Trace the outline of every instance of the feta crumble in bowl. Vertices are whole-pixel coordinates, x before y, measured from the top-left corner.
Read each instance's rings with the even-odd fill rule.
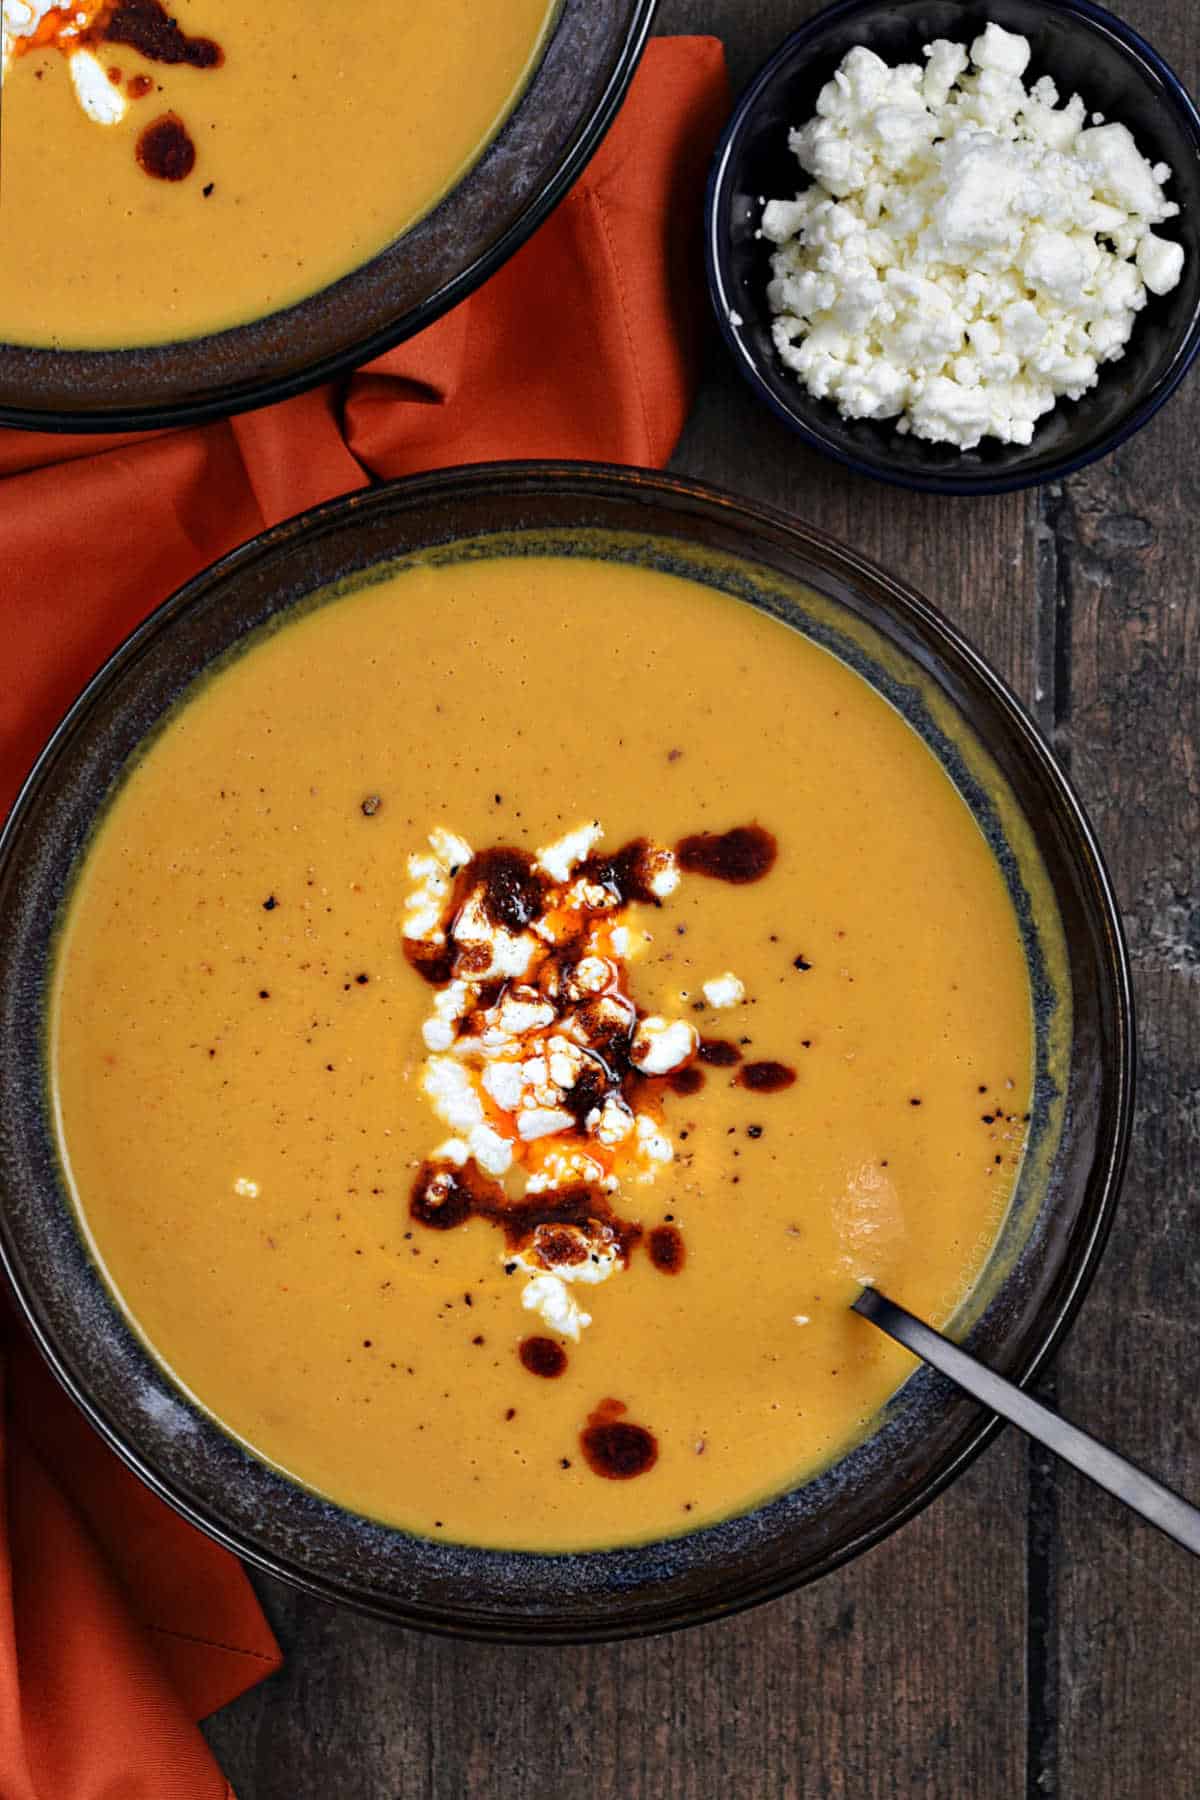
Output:
[[[724,336],[750,385],[801,439],[864,474],[937,493],[993,493],[1059,479],[1112,450],[1147,421],[1178,385],[1200,347],[1200,114],[1174,74],[1134,31],[1089,0],[1002,0],[980,7],[949,0],[841,0],[792,35],[749,86],[719,148],[710,184],[706,235],[710,290]]]

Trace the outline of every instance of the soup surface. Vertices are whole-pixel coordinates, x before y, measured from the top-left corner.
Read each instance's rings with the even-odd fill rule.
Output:
[[[10,34],[0,137],[0,342],[76,349],[126,347],[190,338],[259,318],[321,289],[369,259],[431,208],[497,130],[530,72],[554,9],[553,0],[441,0],[400,7],[383,0],[311,0],[279,6],[234,4],[234,0],[173,0],[169,12],[155,0],[83,0],[80,6],[46,12],[44,0],[10,2],[4,10]]]
[[[783,624],[697,582],[589,558],[513,557],[407,569],[307,612],[229,662],[173,714],[122,786],[82,865],[57,954],[50,1047],[65,1163],[96,1254],[134,1323],[181,1384],[259,1454],[347,1507],[438,1537],[545,1551],[614,1544],[697,1528],[796,1483],[854,1441],[912,1369],[906,1356],[846,1309],[866,1278],[940,1324],[964,1298],[995,1240],[1026,1145],[1033,1056],[1030,983],[1018,923],[998,863],[942,767],[903,718],[848,666]]]

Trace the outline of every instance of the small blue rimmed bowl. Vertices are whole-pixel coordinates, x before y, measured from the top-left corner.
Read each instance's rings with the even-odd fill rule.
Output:
[[[990,494],[1058,480],[1113,450],[1150,419],[1180,383],[1200,348],[1200,113],[1175,74],[1136,32],[1090,0],[993,0],[985,6],[950,0],[838,0],[790,36],[743,94],[717,152],[707,200],[706,247],[710,291],[722,332],[744,377],[801,439],[859,472],[915,489],[952,494]],[[1098,384],[1077,402],[1063,399],[1039,421],[1028,447],[988,439],[969,452],[898,434],[893,421],[843,420],[833,402],[815,399],[775,352],[767,296],[772,244],[757,236],[764,198],[791,198],[806,182],[787,135],[814,114],[818,94],[849,50],[863,44],[891,64],[921,61],[922,47],[937,36],[968,44],[991,22],[1028,38],[1033,48],[1026,83],[1049,74],[1065,99],[1079,91],[1089,111],[1129,126],[1142,154],[1173,169],[1167,191],[1181,212],[1156,231],[1183,244],[1186,260],[1180,285],[1164,298],[1149,297],[1122,360],[1102,365]]]

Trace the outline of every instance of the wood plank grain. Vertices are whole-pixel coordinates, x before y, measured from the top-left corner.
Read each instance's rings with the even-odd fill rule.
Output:
[[[1195,857],[1200,827],[1200,487],[1194,450],[1200,423],[1200,395],[1193,380],[1138,438],[1048,500],[1056,580],[1069,654],[1060,656],[1060,738],[1108,855],[1124,911],[1133,960],[1139,1017],[1140,1089],[1131,1168],[1113,1237],[1091,1298],[1058,1363],[1058,1389],[1063,1408],[1193,1497],[1200,1495],[1200,1405],[1194,1373],[1200,1305],[1200,1273],[1194,1251],[1200,1224],[1200,890]],[[1067,1800],[1119,1800],[1152,1793],[1159,1800],[1194,1797],[1200,1690],[1200,1568],[1072,1475],[1057,1476],[1061,1539],[1057,1553],[1059,1692],[1057,1791]],[[1146,33],[1194,90],[1200,77],[1193,13],[1185,0],[1126,0],[1124,15]]]
[[[1192,451],[1200,416],[1189,395],[1135,444],[1077,483],[1058,520],[1059,553],[1073,636],[1069,709],[1064,727],[1077,779],[1108,854],[1128,926],[1139,1017],[1139,1102],[1130,1174],[1100,1279],[1058,1366],[1062,1408],[1193,1497],[1200,1495],[1200,1406],[1194,1377],[1200,1298],[1195,1246],[1200,1228],[1200,906],[1195,847],[1200,832],[1198,542],[1181,524],[1198,516],[1200,493]],[[1195,1769],[1173,1753],[1195,1738],[1200,1702],[1200,1572],[1194,1562],[1075,1480],[1061,1480],[1061,1792],[1066,1796],[1195,1795]]]
[[[669,1638],[602,1648],[524,1652],[427,1640],[339,1613],[267,1581],[259,1584],[289,1657],[283,1674],[210,1722],[207,1733],[243,1800],[576,1800],[792,1800],[1012,1800],[1026,1789],[1026,1559],[1028,1466],[1025,1446],[1009,1434],[945,1497],[884,1546],[810,1590],[723,1624]],[[1037,505],[1023,497],[961,502],[907,495],[847,475],[803,448],[755,401],[717,347],[675,467],[777,505],[855,545],[915,583],[964,629],[1027,699],[1050,658],[1035,605],[1041,539]],[[734,86],[740,86],[784,35],[816,7],[791,0],[664,0],[660,31],[712,31],[726,40]]]
[[[552,1652],[440,1642],[354,1618],[267,1582],[260,1587],[289,1656],[285,1672],[210,1722],[207,1733],[242,1800],[578,1800],[711,1800],[723,1794],[746,1800],[941,1800],[970,1793],[984,1800],[1005,1800],[1023,1791],[1023,1641],[1020,1603],[1024,1452],[1010,1437],[919,1520],[851,1568],[798,1595],[717,1626],[644,1642]]]

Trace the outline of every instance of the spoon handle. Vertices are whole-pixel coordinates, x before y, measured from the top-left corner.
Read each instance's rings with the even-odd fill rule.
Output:
[[[867,1286],[853,1305],[854,1310],[977,1399],[1051,1450],[1194,1554],[1200,1555],[1200,1510],[946,1339],[941,1334],[873,1288]]]

